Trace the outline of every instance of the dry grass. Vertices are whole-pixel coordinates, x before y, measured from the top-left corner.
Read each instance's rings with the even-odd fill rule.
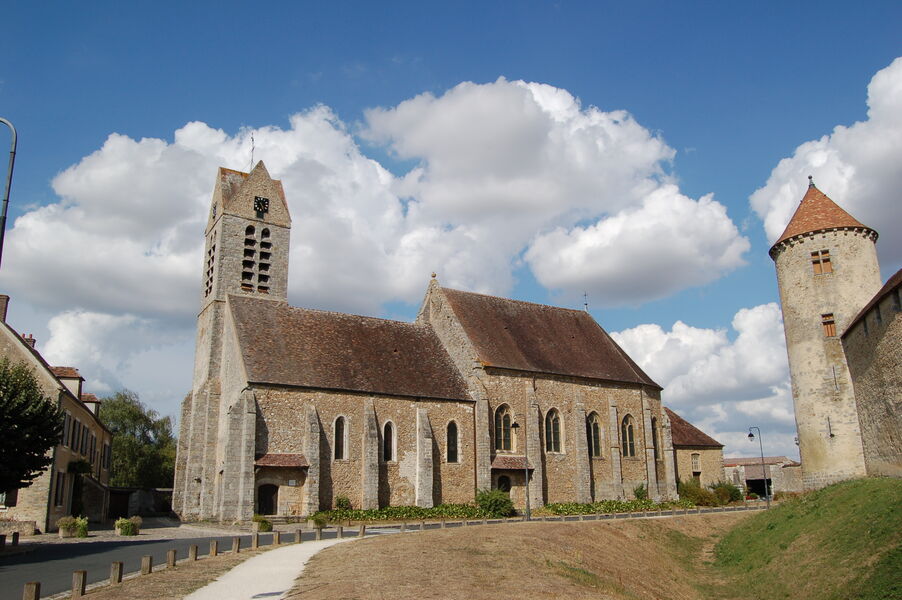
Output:
[[[126,598],[130,600],[178,600],[211,582],[245,560],[274,547],[267,546],[256,550],[243,550],[238,554],[227,553],[212,557],[202,558],[195,562],[181,562],[173,569],[169,568],[154,572],[148,575],[131,578],[118,585],[99,587],[88,591],[86,596],[93,600],[120,600]]]
[[[695,586],[701,580],[715,583],[706,563],[715,539],[749,515],[745,513],[727,513],[660,519],[630,520],[607,522],[529,523],[446,529],[378,537],[328,548],[313,558],[287,598],[308,600],[413,598],[424,599],[471,600],[502,595],[523,599],[560,598],[694,600],[703,598]]]

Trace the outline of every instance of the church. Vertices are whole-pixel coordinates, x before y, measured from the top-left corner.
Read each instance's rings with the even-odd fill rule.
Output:
[[[261,161],[248,173],[219,168],[207,226],[192,390],[183,403],[172,508],[184,519],[249,520],[254,513],[302,517],[334,506],[337,497],[347,497],[355,508],[471,502],[477,490],[495,488],[509,491],[516,507],[540,507],[546,503],[631,498],[641,484],[654,499],[676,499],[675,464],[669,417],[661,405],[661,389],[586,312],[444,288],[433,274],[415,322],[403,322],[288,306],[287,283],[291,218],[281,182],[272,179]]]

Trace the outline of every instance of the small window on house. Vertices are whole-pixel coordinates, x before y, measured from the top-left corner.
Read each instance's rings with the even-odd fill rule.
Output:
[[[700,472],[700,453],[692,453],[691,456],[691,467],[693,472]]]
[[[621,435],[622,453],[624,457],[635,457],[634,429],[633,418],[628,413],[623,419],[621,423]]]
[[[546,415],[545,420],[545,446],[546,452],[561,452],[561,436],[560,415],[556,409],[550,409]]]
[[[62,506],[64,501],[65,493],[65,483],[66,474],[62,471],[57,471],[54,492],[54,506]]]
[[[96,436],[92,433],[90,434],[89,453],[89,461],[93,466],[96,461],[95,453],[96,455]]]
[[[345,420],[343,416],[339,416],[335,421],[334,426],[334,460],[345,460]]]
[[[651,432],[650,432],[652,439],[654,460],[659,460],[658,432],[657,423],[657,419],[653,417],[651,420]]]
[[[829,250],[823,250],[810,253],[814,274],[821,274],[832,273],[832,265],[829,253]]]
[[[496,451],[509,451],[512,449],[511,436],[511,425],[512,421],[509,407],[506,405],[502,405],[495,411],[494,426],[494,445]]]
[[[455,421],[448,422],[446,441],[446,459],[448,463],[458,463],[458,430]]]
[[[822,324],[825,337],[836,337],[836,328],[835,321],[833,313],[827,314],[822,314]]]
[[[4,492],[0,492],[0,506],[9,507],[15,507],[17,503],[17,498],[18,490],[14,489]]]
[[[68,447],[70,440],[70,429],[71,417],[70,412],[66,411],[64,419],[64,424],[62,438],[62,445]]]
[[[385,422],[383,430],[383,460],[387,462],[394,460],[394,451],[395,447],[394,442],[394,430],[392,422]]]
[[[587,419],[586,424],[587,445],[590,457],[596,458],[601,456],[601,445],[600,420],[597,414],[593,412]]]
[[[111,463],[111,448],[109,443],[104,443],[104,453],[103,468],[109,471]]]

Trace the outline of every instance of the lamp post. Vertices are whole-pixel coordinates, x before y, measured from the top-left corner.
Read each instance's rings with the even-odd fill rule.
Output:
[[[524,470],[525,492],[525,515],[527,521],[531,520],[529,485],[528,458],[528,444],[526,438],[526,419],[524,416],[524,435],[523,439],[524,457]],[[511,426],[511,428],[518,432],[520,425],[515,421]]]
[[[2,202],[2,214],[0,214],[0,260],[2,260],[2,255],[3,243],[5,235],[5,229],[9,196],[14,165],[17,142],[17,134],[15,128],[11,122],[4,118],[0,117],[0,122],[8,126],[11,132],[11,145],[8,170],[6,181],[5,190]]]
[[[749,428],[749,432],[748,437],[749,441],[754,441],[756,435],[751,431],[754,429],[758,431],[758,437],[761,459],[762,472],[764,480],[765,490],[765,494],[768,510],[770,507],[770,496],[767,483],[768,479],[764,458],[762,438],[760,428],[754,426]]]

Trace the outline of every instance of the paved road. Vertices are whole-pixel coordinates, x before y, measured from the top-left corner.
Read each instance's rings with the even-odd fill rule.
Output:
[[[41,581],[42,597],[70,590],[73,570],[86,570],[88,584],[108,580],[111,562],[124,561],[123,573],[127,574],[139,571],[142,556],[151,554],[155,565],[165,564],[167,551],[175,547],[178,559],[186,558],[190,545],[199,545],[199,557],[208,555],[210,540],[218,539],[220,551],[230,551],[232,537],[215,535],[205,537],[145,540],[116,538],[88,543],[63,543],[43,545],[32,552],[0,557],[0,600],[21,600],[24,583],[31,581]],[[678,510],[659,513],[624,513],[605,515],[584,515],[584,520],[597,520],[664,517],[697,514],[696,510]],[[400,526],[372,526],[367,528],[367,535],[398,533]],[[548,517],[548,521],[579,521],[579,516]],[[272,534],[260,534],[260,545],[271,544]],[[324,530],[322,538],[329,539],[337,537],[335,530]],[[282,533],[282,542],[294,542],[294,534]],[[250,547],[250,535],[244,535],[241,542],[242,548]],[[313,531],[304,531],[303,541],[314,540]],[[408,531],[419,529],[419,522],[406,525]],[[437,523],[425,524],[425,529],[435,529],[441,526]],[[700,509],[701,513],[719,512],[723,509]],[[447,527],[461,527],[461,522],[448,522]],[[481,520],[469,520],[469,526],[481,525]],[[357,535],[355,527],[347,530],[345,535]],[[728,511],[745,510],[744,506],[728,509]],[[489,519],[488,524],[497,524],[503,521]]]

